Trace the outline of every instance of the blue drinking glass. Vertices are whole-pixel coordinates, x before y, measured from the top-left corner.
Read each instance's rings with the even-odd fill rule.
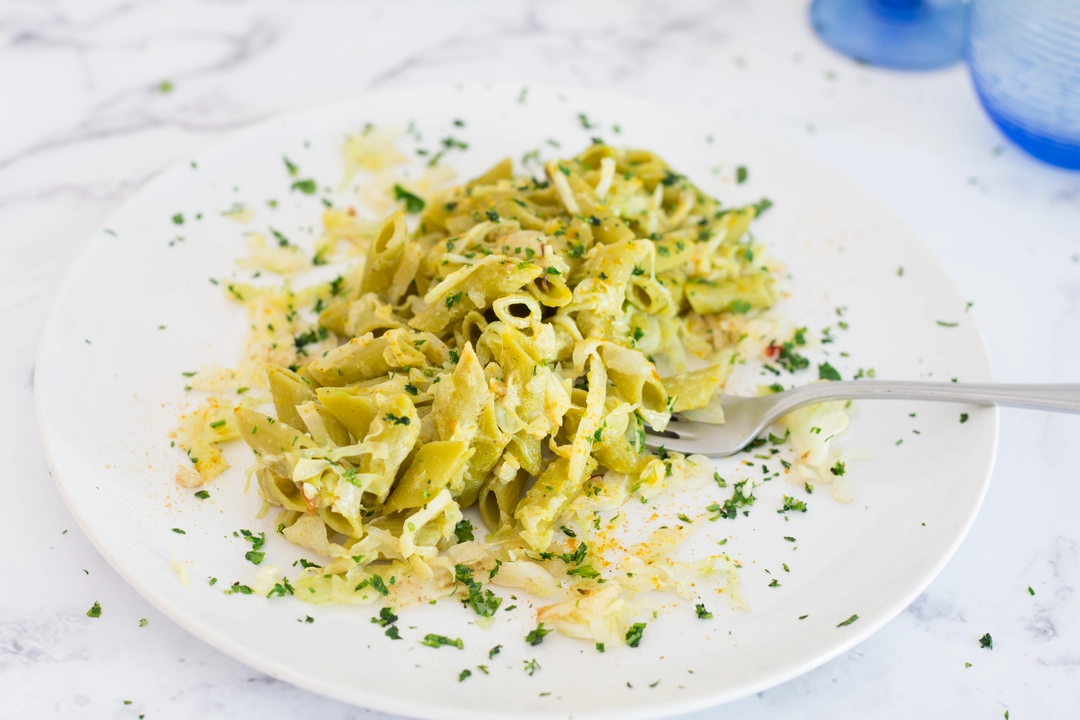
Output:
[[[1080,169],[1080,0],[975,0],[972,12],[970,32],[966,52],[974,85],[981,103],[991,118],[1011,140],[1035,157],[1063,168]]]
[[[814,0],[809,11],[812,25],[823,40],[837,51],[868,64],[902,70],[930,70],[949,66],[961,61],[968,29],[969,3],[959,0]]]

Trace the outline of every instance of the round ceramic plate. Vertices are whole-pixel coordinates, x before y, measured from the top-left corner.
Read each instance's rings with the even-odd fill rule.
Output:
[[[486,85],[405,89],[364,97],[268,122],[241,133],[163,175],[134,196],[90,241],[60,292],[43,337],[36,375],[40,427],[52,470],[71,511],[111,565],[163,612],[208,643],[275,677],[361,706],[426,718],[649,718],[690,711],[758,692],[808,671],[854,646],[899,613],[937,574],[965,536],[987,487],[996,445],[998,415],[992,410],[901,402],[860,403],[844,443],[856,458],[846,466],[856,500],[838,503],[822,485],[812,496],[781,479],[761,485],[750,515],[711,523],[701,519],[684,552],[714,554],[718,544],[742,565],[742,593],[750,610],[736,610],[705,580],[695,589],[714,617],[697,619],[693,601],[642,597],[647,628],[639,648],[611,647],[601,655],[591,643],[551,634],[539,647],[524,642],[539,602],[520,593],[489,630],[478,628],[460,603],[451,600],[401,611],[401,641],[391,642],[371,620],[372,607],[309,605],[297,599],[223,594],[222,589],[254,578],[238,528],[267,532],[267,559],[287,569],[302,553],[273,532],[272,515],[256,520],[261,501],[242,475],[251,454],[242,446],[227,451],[233,468],[209,486],[210,498],[202,501],[173,481],[182,455],[168,439],[177,415],[194,400],[184,393],[182,372],[235,361],[247,323],[244,312],[207,279],[251,278],[234,264],[246,251],[242,231],[272,227],[308,248],[317,236],[323,199],[356,204],[355,194],[330,192],[342,179],[342,138],[368,124],[411,128],[401,145],[405,151],[446,149],[441,161],[468,179],[507,155],[517,160],[536,148],[544,158],[574,155],[598,136],[609,143],[651,149],[727,205],[769,197],[775,204],[754,230],[788,269],[782,308],[797,324],[836,338],[822,350],[845,378],[874,372],[877,378],[990,381],[985,347],[960,295],[925,247],[891,215],[851,183],[792,149],[716,118],[623,96],[580,90]],[[731,492],[712,485],[673,493],[647,507],[662,520],[682,511],[693,517]],[[760,463],[745,455],[718,462],[721,476],[760,481]],[[283,155],[321,188],[313,196],[292,190]],[[464,649],[424,647],[417,642],[428,632],[464,638]],[[257,210],[252,224],[243,227],[219,214],[239,201]],[[806,500],[809,512],[778,514],[784,492]],[[184,564],[192,582],[183,587],[173,562]]]

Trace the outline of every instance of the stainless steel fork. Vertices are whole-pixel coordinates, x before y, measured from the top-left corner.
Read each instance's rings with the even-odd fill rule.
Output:
[[[665,431],[658,432],[647,426],[646,446],[653,448],[661,447],[686,454],[695,453],[713,457],[721,457],[733,454],[744,448],[771,424],[797,408],[832,400],[871,400],[884,399],[933,401],[985,406],[996,405],[1074,413],[1080,413],[1080,385],[994,384],[972,384],[893,381],[833,381],[808,385],[765,396],[755,397],[719,396],[725,417],[725,424],[695,423],[675,415]]]

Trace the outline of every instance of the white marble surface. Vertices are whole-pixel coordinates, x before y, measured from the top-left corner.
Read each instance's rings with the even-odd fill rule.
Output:
[[[963,68],[917,76],[859,67],[825,49],[811,33],[801,1],[539,3],[128,2],[9,0],[0,7],[0,307],[7,329],[0,364],[0,423],[5,511],[0,527],[0,718],[381,717],[270,679],[207,647],[156,612],[106,565],[72,519],[48,474],[34,423],[32,376],[40,328],[65,270],[92,230],[152,176],[234,130],[269,116],[384,86],[490,79],[612,88],[706,109],[739,120],[806,150],[855,179],[897,213],[926,241],[971,301],[1002,381],[1080,382],[1080,175],[1042,166],[1008,145],[982,114]],[[908,610],[850,653],[793,682],[694,718],[911,718],[1045,718],[1075,717],[1080,699],[1080,486],[1075,455],[1080,417],[1005,411],[994,483],[971,534],[943,573]],[[978,639],[986,631],[994,636],[994,650],[980,649]],[[105,609],[98,621],[84,615],[95,600]],[[167,95],[157,88],[164,79],[176,85]]]

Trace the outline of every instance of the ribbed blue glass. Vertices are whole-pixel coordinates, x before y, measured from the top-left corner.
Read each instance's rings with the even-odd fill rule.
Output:
[[[966,53],[974,85],[981,102],[991,118],[1011,140],[1037,158],[1061,167],[1080,170],[1080,0],[974,0]]]

